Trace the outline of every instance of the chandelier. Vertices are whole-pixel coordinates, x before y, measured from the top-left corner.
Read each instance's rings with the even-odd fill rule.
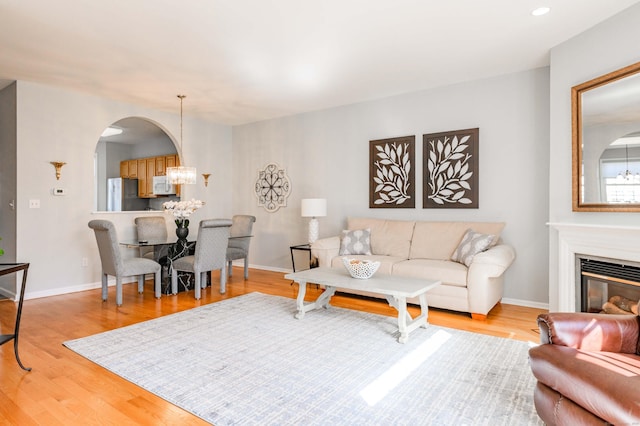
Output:
[[[166,175],[170,184],[196,184],[196,167],[180,166],[176,167],[168,167],[166,170]],[[180,100],[180,149],[182,152],[183,142],[183,100],[187,95],[176,95]]]
[[[635,184],[640,183],[640,173],[638,173],[634,176],[629,167],[629,160],[628,145],[625,145],[625,155],[626,167],[624,172],[619,173],[616,179],[618,183],[626,183]]]

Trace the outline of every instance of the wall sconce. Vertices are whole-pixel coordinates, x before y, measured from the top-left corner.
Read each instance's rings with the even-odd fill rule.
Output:
[[[211,175],[210,173],[203,173],[202,175],[204,179],[204,184],[206,188],[208,185],[208,180]]]
[[[59,162],[53,161],[49,163],[52,164],[55,168],[56,179],[59,180],[61,175],[61,170],[62,166],[66,164],[66,162]]]

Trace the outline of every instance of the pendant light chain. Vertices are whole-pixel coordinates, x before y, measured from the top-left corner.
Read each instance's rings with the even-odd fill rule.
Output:
[[[196,168],[181,165],[179,166],[166,168],[166,174],[171,184],[196,184]],[[183,100],[187,95],[176,95],[180,100],[180,150],[183,155]]]
[[[180,140],[181,145],[180,147],[182,152],[183,146],[183,99],[187,96],[185,95],[177,95],[177,96],[180,100]]]
[[[629,169],[629,159],[628,148],[628,144],[625,144],[625,172],[620,174],[625,181],[629,182],[632,176],[632,174]]]

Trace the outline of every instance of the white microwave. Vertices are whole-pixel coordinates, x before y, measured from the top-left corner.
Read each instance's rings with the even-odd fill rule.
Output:
[[[176,185],[170,184],[168,180],[167,176],[153,176],[153,195],[171,195],[176,194]]]

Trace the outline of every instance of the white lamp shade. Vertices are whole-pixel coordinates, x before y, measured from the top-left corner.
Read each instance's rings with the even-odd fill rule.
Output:
[[[301,204],[301,217],[322,217],[326,216],[327,212],[327,199],[313,198],[315,199],[302,199]]]

